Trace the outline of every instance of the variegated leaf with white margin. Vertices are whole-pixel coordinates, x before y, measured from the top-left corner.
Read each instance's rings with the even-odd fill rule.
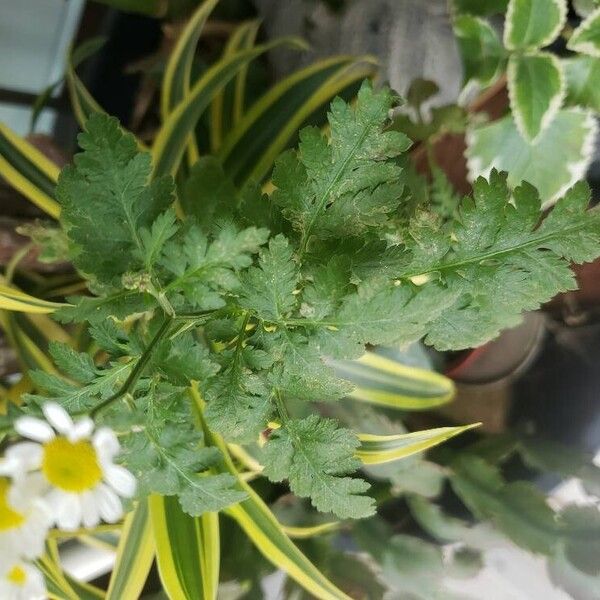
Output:
[[[508,66],[508,86],[511,109],[518,129],[525,139],[532,142],[552,121],[562,104],[565,92],[564,77],[561,64],[558,58],[548,53],[542,52],[525,54],[515,54],[510,58]]]
[[[576,105],[591,109],[600,113],[600,59],[588,56],[581,55],[562,60],[566,83],[566,99],[565,101],[567,105]]]
[[[576,13],[582,17],[586,17],[590,15],[600,4],[597,0],[573,0],[572,4],[574,9]]]
[[[492,123],[468,131],[466,153],[470,179],[474,180],[480,175],[487,177],[493,168],[508,172],[508,182],[513,188],[525,180],[534,185],[539,191],[544,207],[550,206],[559,198],[577,181],[583,178],[591,161],[597,129],[595,120],[591,112],[577,108],[561,109],[553,121],[540,135],[534,144],[529,143],[522,138],[511,115]]]
[[[471,81],[477,81],[483,85],[490,85],[503,70],[506,52],[494,28],[484,19],[468,14],[460,14],[455,17],[453,24],[454,33],[457,41],[464,69],[464,85]]]
[[[514,50],[534,49],[546,46],[552,42],[560,32],[565,24],[567,13],[567,0],[510,0],[506,15],[504,34],[504,44],[507,49]]]
[[[570,50],[596,57],[600,57],[600,6],[586,18],[573,33],[567,45]]]

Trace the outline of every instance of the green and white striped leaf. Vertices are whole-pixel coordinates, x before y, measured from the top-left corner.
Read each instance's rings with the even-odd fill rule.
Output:
[[[341,524],[338,520],[333,522],[327,522],[312,526],[288,526],[282,525],[283,530],[291,539],[308,539],[336,531],[340,528]]]
[[[421,431],[413,432],[406,434],[389,435],[357,434],[361,444],[356,453],[357,457],[365,464],[372,465],[386,463],[402,459],[429,449],[451,438],[480,425],[479,423],[455,427],[444,427]]]
[[[485,86],[491,84],[500,74],[503,70],[506,52],[496,32],[486,20],[469,14],[461,14],[454,19],[453,26],[464,69],[464,77],[463,81],[465,85],[471,81],[476,81]]]
[[[356,388],[351,392],[350,397],[357,400],[400,410],[425,410],[443,405],[451,401],[455,393],[455,387],[451,380],[438,373],[421,368],[407,365],[402,362],[400,352],[395,359],[393,354],[385,356],[374,351],[368,351],[357,361],[330,361],[339,376],[355,384]]]
[[[244,65],[239,71],[233,81],[215,96],[211,104],[210,135],[211,150],[215,154],[221,146],[224,136],[229,132],[230,128],[238,123],[242,116],[244,110],[246,82],[248,70],[248,65]],[[254,46],[260,23],[257,19],[239,25],[230,37],[223,52],[223,58],[231,56],[237,52],[250,49]],[[233,99],[231,109],[231,114],[225,116],[225,93],[231,87]]]
[[[517,127],[526,140],[533,142],[541,132],[550,124],[560,108],[564,99],[565,89],[564,79],[561,64],[558,58],[548,53],[536,53],[532,54],[516,54],[511,57],[508,64],[508,86],[511,108]]]
[[[5,335],[10,345],[15,351],[20,364],[24,373],[30,370],[34,370],[38,369],[53,374],[57,373],[53,363],[49,358],[41,343],[37,338],[36,331],[26,327],[26,324],[19,314],[5,311],[0,311],[0,327]]]
[[[60,169],[31,144],[16,134],[8,127],[0,122],[0,175],[10,185],[53,218],[58,218],[60,207],[55,198],[55,188]]]
[[[66,80],[72,108],[78,123],[83,130],[86,122],[90,116],[96,113],[105,113],[104,109],[95,100],[77,75],[73,67],[69,66],[66,73]]]
[[[161,87],[161,112],[162,122],[166,121],[169,115],[190,91],[192,66],[197,44],[207,19],[217,4],[219,0],[206,0],[200,4],[187,23],[180,35],[174,48],[169,57]],[[188,142],[188,155],[190,164],[194,164],[200,156],[195,135],[190,135]]]
[[[545,208],[549,207],[559,198],[577,181],[583,178],[591,161],[596,135],[596,125],[595,120],[590,112],[575,108],[560,110],[552,122],[538,137],[535,144],[529,144],[520,134],[511,115],[502,119],[478,128],[472,128],[467,133],[467,161],[469,172],[469,178],[473,181],[480,176],[487,177],[493,168],[508,173],[508,182],[511,187],[515,187],[525,180],[537,188]]]
[[[149,498],[150,511],[156,551],[156,557],[160,578],[165,592],[171,600],[216,600],[219,580],[220,550],[219,522],[217,513],[206,513],[199,517],[192,517],[183,512],[176,497],[168,497],[153,495]]]
[[[126,516],[122,530],[117,551],[117,555],[106,595],[106,600],[136,600],[140,597],[149,573],[154,557],[154,544],[148,506],[148,502],[144,501],[138,504],[134,510]]]
[[[573,33],[567,45],[570,50],[592,56],[597,58],[600,57],[600,6],[586,18]]]
[[[161,86],[161,114],[164,121],[172,111],[183,99],[190,90],[192,64],[198,41],[208,17],[217,4],[219,0],[207,0],[200,4],[183,29],[169,57]]]
[[[567,17],[567,0],[510,0],[507,8],[504,33],[504,44],[507,49],[514,50],[534,49],[546,46],[554,40],[563,28]]]
[[[50,313],[66,305],[52,302],[37,298],[7,285],[0,283],[0,309],[5,310],[37,314],[45,314]]]
[[[360,81],[375,74],[376,68],[374,60],[367,56],[359,57],[339,56],[319,61],[294,73],[274,86],[253,104],[237,125],[226,137],[218,154],[226,172],[239,187],[250,180],[261,181],[271,172],[274,161],[281,152],[294,143],[299,129],[308,122],[319,125],[325,122],[324,106],[336,95],[351,96],[358,88]]]
[[[596,112],[600,112],[600,59],[588,56],[579,56],[563,60],[563,70],[565,74],[566,84],[566,104],[577,105],[594,110]]]
[[[306,46],[303,42],[296,38],[282,38],[272,42],[238,53],[213,65],[194,85],[183,101],[179,103],[164,123],[154,143],[152,150],[154,165],[154,175],[175,174],[178,169],[187,143],[193,134],[198,121],[215,96],[239,71],[244,66],[263,53],[277,46],[285,44],[301,48]]]

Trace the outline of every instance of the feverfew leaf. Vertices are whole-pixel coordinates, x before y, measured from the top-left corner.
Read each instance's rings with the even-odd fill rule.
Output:
[[[297,301],[294,293],[299,277],[298,269],[292,258],[293,251],[284,235],[279,235],[270,240],[268,248],[260,253],[259,262],[259,267],[251,267],[244,278],[242,284],[242,296],[240,303],[243,307],[251,310],[261,318],[267,320],[278,321],[295,307]]]
[[[232,223],[221,223],[213,237],[204,232],[197,225],[192,225],[166,244],[160,262],[161,266],[173,276],[165,284],[164,293],[180,295],[187,304],[193,308],[207,310],[218,308],[224,305],[222,297],[224,293],[233,291],[239,287],[238,271],[252,264],[252,257],[266,241],[268,234],[267,230],[254,227],[238,230]]]
[[[150,182],[151,159],[149,154],[139,152],[134,137],[121,131],[116,119],[96,113],[87,121],[86,131],[79,135],[79,142],[84,151],[75,157],[73,166],[68,166],[62,171],[57,188],[57,195],[62,207],[61,220],[73,248],[73,263],[89,278],[100,283],[117,287],[122,273],[137,270],[141,265],[140,257],[145,251],[140,234],[141,229],[151,227],[154,221],[173,201],[174,186],[171,178],[160,178]]]
[[[208,348],[194,339],[192,333],[187,333],[163,344],[163,347],[158,350],[155,360],[158,369],[172,384],[188,387],[192,381],[205,381],[214,376],[219,371],[219,365],[210,360]]]
[[[359,461],[354,457],[354,453],[359,444],[357,437],[349,430],[340,428],[334,420],[319,418],[316,414],[303,419],[292,419],[286,422],[283,427],[272,432],[269,440],[263,450],[266,476],[273,481],[289,480],[291,491],[301,497],[310,497],[313,505],[322,512],[332,512],[341,518],[361,518],[374,514],[374,500],[362,494],[370,487],[364,480],[344,476],[355,471],[360,465]]]
[[[217,511],[244,499],[245,495],[234,489],[235,478],[223,474],[213,475],[206,473],[207,469],[218,461],[220,456],[218,450],[199,446],[197,434],[192,430],[184,428],[181,424],[166,424],[159,430],[154,429],[132,434],[126,438],[123,453],[120,459],[137,477],[141,497],[153,492],[165,495],[177,495],[183,510],[194,517],[206,512]]]
[[[149,294],[136,291],[124,290],[107,296],[99,297],[75,296],[66,298],[70,305],[59,309],[54,315],[58,320],[64,323],[80,322],[87,321],[94,324],[101,323],[107,319],[114,318],[118,320],[123,320],[134,314],[149,311],[156,307],[157,303],[155,298]]]
[[[567,5],[566,0],[510,0],[507,9],[504,33],[504,45],[511,50],[537,49],[546,46],[554,40],[565,24],[567,13]]]
[[[518,324],[522,311],[534,309],[561,291],[575,288],[575,279],[570,267],[570,261],[589,261],[600,252],[600,212],[586,209],[589,202],[589,189],[584,182],[573,187],[541,223],[540,203],[534,188],[525,184],[511,193],[503,176],[493,172],[489,183],[481,178],[474,183],[474,199],[464,199],[454,221],[440,226],[433,221],[419,221],[410,227],[404,252],[380,256],[382,275],[401,281],[397,292],[383,291],[363,303],[366,323],[361,325],[358,298],[352,302],[352,317],[358,320],[351,332],[364,338],[374,335],[384,339],[386,331],[414,336],[425,335],[426,342],[442,350],[474,347],[495,336],[501,329]],[[392,297],[404,294],[402,302],[391,303]],[[392,304],[396,304],[397,315],[393,314]]]
[[[550,53],[539,53],[532,54],[516,54],[511,57],[508,64],[508,85],[511,108],[517,127],[526,140],[533,142],[541,132],[552,122],[562,103],[565,91],[564,78],[560,61]]]
[[[382,131],[393,103],[392,93],[387,88],[375,93],[366,81],[359,92],[355,109],[339,98],[333,101],[329,115],[330,142],[315,128],[307,128],[301,131],[298,152],[290,151],[282,155],[276,163],[273,178],[276,189],[272,197],[275,204],[281,207],[284,215],[301,235],[300,253],[304,251],[311,235],[322,239],[339,235],[359,235],[371,227],[379,227],[387,221],[387,215],[397,207],[400,201],[402,186],[399,182],[401,169],[393,159],[409,148],[411,142],[402,133],[394,131]]]
[[[42,371],[33,371],[29,374],[36,387],[44,391],[47,395],[39,395],[29,394],[25,395],[25,399],[40,405],[47,401],[52,400],[59,403],[70,413],[76,413],[89,410],[101,401],[112,395],[125,381],[130,372],[133,365],[133,360],[123,363],[113,363],[102,369],[97,369],[97,375],[83,386],[76,385],[57,375],[49,374]],[[70,370],[65,371],[70,374]],[[77,366],[81,368],[81,364]]]
[[[584,20],[574,32],[568,42],[567,47],[574,52],[586,54],[597,58],[600,57],[600,6]]]
[[[237,191],[232,181],[225,173],[221,164],[216,158],[209,156],[203,156],[194,164],[186,181],[181,199],[181,203],[186,215],[194,217],[202,227],[210,226],[216,218],[230,218],[234,215],[237,205]]]
[[[98,375],[98,371],[95,366],[91,357],[86,353],[79,353],[69,346],[52,340],[49,346],[49,351],[57,367],[64,373],[68,374],[69,377],[80,383],[85,384],[91,382]]]
[[[237,336],[235,348],[218,353],[214,357],[223,367],[217,378],[201,382],[201,388],[207,401],[204,415],[210,427],[222,434],[229,440],[241,442],[256,441],[261,430],[265,429],[272,409],[270,402],[271,392],[265,380],[265,370],[272,366],[273,358],[261,349],[257,349],[245,339],[245,331],[240,330]]]
[[[162,249],[165,244],[178,230],[176,215],[174,209],[170,209],[157,217],[150,228],[143,228],[139,230],[139,235],[141,246],[138,250],[140,258],[146,269],[151,272],[160,255]]]
[[[235,478],[224,474],[214,475],[207,470],[221,459],[221,455],[216,448],[202,447],[202,435],[194,426],[192,417],[185,408],[185,398],[182,392],[165,387],[150,392],[140,418],[141,427],[136,427],[122,439],[123,449],[119,459],[138,478],[138,495],[143,496],[153,492],[165,495],[177,495],[183,510],[194,517],[204,512],[220,510],[245,498],[245,494],[235,489]]]

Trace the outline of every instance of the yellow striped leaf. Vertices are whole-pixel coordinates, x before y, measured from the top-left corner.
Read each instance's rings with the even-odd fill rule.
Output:
[[[340,528],[341,524],[340,522],[328,522],[313,526],[288,526],[282,525],[283,530],[291,539],[307,539],[335,531],[336,531]]]
[[[154,558],[154,546],[148,505],[145,501],[139,503],[133,511],[127,515],[122,529],[117,551],[117,555],[105,600],[139,600]]]
[[[62,600],[80,600],[78,595],[72,587],[59,566],[47,555],[36,561],[36,565],[44,577],[49,597],[53,599]]]
[[[85,124],[89,117],[96,113],[107,114],[105,110],[99,105],[77,75],[73,67],[72,63],[70,63],[65,76],[69,93],[72,108],[78,123],[81,129],[85,129]],[[148,149],[146,145],[136,137],[136,143],[141,151],[147,151]]]
[[[228,87],[233,86],[233,104],[231,108],[231,115],[225,116],[225,90],[220,91],[214,98],[211,105],[210,138],[212,152],[216,153],[221,146],[224,134],[241,119],[244,106],[245,90],[248,64],[240,69],[233,82]],[[223,58],[233,55],[237,52],[253,48],[260,23],[257,19],[240,24],[228,40],[223,53]]]
[[[45,314],[50,313],[65,305],[60,303],[51,302],[37,298],[16,289],[10,286],[0,283],[0,309],[21,312],[37,314]]]
[[[20,315],[15,313],[4,311],[0,311],[0,326],[4,332],[11,347],[15,350],[21,366],[24,372],[33,369],[37,369],[42,370],[48,373],[56,374],[57,372],[52,362],[48,357],[47,353],[42,349],[40,340],[34,339],[36,331],[28,330],[26,321],[18,319]]]
[[[66,80],[72,108],[79,125],[83,129],[88,118],[95,113],[105,113],[104,109],[97,103],[75,72],[73,67],[70,64],[66,73]]]
[[[172,111],[183,99],[188,93],[190,88],[192,64],[198,41],[207,19],[219,0],[207,0],[202,3],[191,17],[182,31],[168,60],[161,87],[161,111],[162,119],[165,120]]]
[[[455,395],[455,387],[452,381],[446,377],[433,371],[404,364],[398,359],[383,355],[378,351],[367,352],[357,361],[330,361],[339,376],[350,381],[357,386],[349,396],[357,400],[401,410],[421,410],[434,408],[450,402]]]
[[[365,464],[381,464],[405,458],[414,454],[422,452],[466,431],[478,427],[481,423],[470,424],[470,425],[454,427],[444,427],[414,432],[406,434],[388,435],[357,434],[361,444],[355,455]]]
[[[177,498],[152,495],[149,500],[151,519],[153,528],[158,569],[164,590],[171,600],[216,600],[219,580],[220,552],[219,522],[217,513],[206,513],[199,517],[192,517],[182,511]]]
[[[297,547],[288,536],[274,515],[260,497],[243,479],[237,471],[222,438],[208,429],[202,420],[206,443],[218,447],[223,455],[222,472],[230,473],[237,478],[239,488],[248,495],[248,499],[225,510],[225,513],[234,519],[260,552],[275,566],[283,570],[301,586],[320,600],[351,600],[348,596],[327,579],[317,568]],[[203,408],[203,401],[194,386],[190,391],[200,414]]]
[[[285,44],[298,47],[305,47],[304,43],[297,38],[282,38],[246,51],[239,52],[230,57],[215,64],[194,84],[188,95],[176,107],[164,123],[153,145],[154,176],[160,176],[166,174],[175,175],[179,167],[186,145],[193,133],[198,121],[214,97],[239,71],[246,64],[263,53],[277,46]]]
[[[362,80],[375,74],[376,66],[372,57],[339,56],[319,61],[304,69],[297,71],[277,84],[251,106],[235,128],[226,137],[218,155],[226,171],[238,186],[249,180],[261,181],[270,171],[276,157],[286,148],[294,143],[297,132],[305,124],[311,121],[321,125],[325,120],[325,108],[335,95],[351,96]]]
[[[60,207],[55,198],[54,191],[60,169],[31,144],[16,134],[4,124],[0,123],[0,176],[19,192],[53,218],[57,218],[60,212]]]

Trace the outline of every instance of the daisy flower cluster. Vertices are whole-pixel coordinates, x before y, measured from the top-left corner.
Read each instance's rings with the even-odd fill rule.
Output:
[[[5,600],[30,600],[47,597],[42,574],[31,563],[44,553],[46,535],[51,527],[71,531],[81,527],[92,528],[102,521],[114,523],[123,517],[122,498],[132,498],[135,492],[136,480],[128,470],[113,461],[121,449],[116,436],[111,429],[104,427],[96,429],[93,421],[87,416],[75,422],[59,404],[49,402],[42,407],[44,419],[27,416],[19,418],[14,424],[15,432],[27,439],[9,447],[0,461],[0,599]]]

